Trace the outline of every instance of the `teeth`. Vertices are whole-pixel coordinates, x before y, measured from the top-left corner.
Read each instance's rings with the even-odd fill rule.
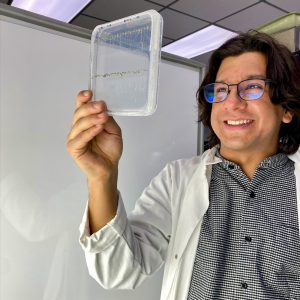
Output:
[[[239,125],[248,124],[252,121],[250,120],[227,120],[227,124],[232,125]]]

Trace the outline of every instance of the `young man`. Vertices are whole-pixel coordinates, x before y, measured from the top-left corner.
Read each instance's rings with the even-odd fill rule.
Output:
[[[213,53],[207,73],[198,91],[201,121],[211,129],[210,143],[212,147],[201,156],[169,163],[153,180],[137,202],[135,210],[127,217],[117,186],[118,163],[122,150],[121,130],[112,118],[108,117],[104,102],[91,103],[91,94],[87,91],[80,93],[77,98],[77,107],[67,145],[70,154],[88,178],[89,201],[82,225],[80,241],[84,249],[90,273],[99,283],[107,288],[134,288],[165,263],[161,300],[202,299],[300,299],[300,240],[299,236],[300,192],[300,157],[298,151],[300,136],[300,75],[290,51],[265,34],[247,33],[231,39]]]

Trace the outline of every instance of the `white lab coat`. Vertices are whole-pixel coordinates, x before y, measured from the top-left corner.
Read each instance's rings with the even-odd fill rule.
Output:
[[[215,156],[216,148],[212,148],[204,153],[201,157],[195,157],[191,159],[174,161],[166,166],[159,175],[155,177],[137,202],[134,210],[127,218],[123,203],[120,196],[117,214],[115,218],[99,231],[89,236],[88,218],[86,211],[80,227],[80,242],[85,252],[88,268],[91,275],[105,288],[134,288],[165,263],[164,275],[161,294],[161,300],[182,300],[187,298],[202,221],[209,204],[209,187],[212,165],[221,160]],[[290,157],[295,163],[297,198],[299,200],[300,182],[300,151]],[[300,210],[300,201],[298,201],[298,219]]]

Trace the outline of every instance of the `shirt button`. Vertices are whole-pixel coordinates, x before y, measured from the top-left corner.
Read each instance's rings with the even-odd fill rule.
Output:
[[[175,259],[179,258],[178,257],[177,253],[176,255],[175,253]]]
[[[248,287],[247,283],[246,282],[242,282],[241,285],[243,289],[247,289]]]
[[[245,236],[245,240],[248,242],[251,242],[252,241],[252,237],[248,236]]]
[[[255,194],[252,190],[250,193],[250,197],[253,198],[255,197]]]

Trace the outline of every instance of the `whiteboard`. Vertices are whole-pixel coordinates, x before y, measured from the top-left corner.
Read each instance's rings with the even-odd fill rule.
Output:
[[[99,286],[88,274],[83,253],[78,242],[78,227],[82,217],[87,198],[86,181],[65,150],[65,140],[70,127],[77,92],[88,87],[89,47],[89,40],[77,37],[6,17],[1,15],[0,20],[0,300],[61,300],[138,299],[148,300],[159,299],[162,276],[162,269],[135,291],[108,291]],[[149,117],[121,117],[117,118],[123,132],[124,142],[124,152],[120,162],[119,185],[127,210],[131,210],[140,194],[152,177],[160,171],[167,162],[178,158],[194,156],[197,150],[197,108],[195,95],[199,84],[199,69],[163,60],[160,66],[158,108],[155,114]]]

